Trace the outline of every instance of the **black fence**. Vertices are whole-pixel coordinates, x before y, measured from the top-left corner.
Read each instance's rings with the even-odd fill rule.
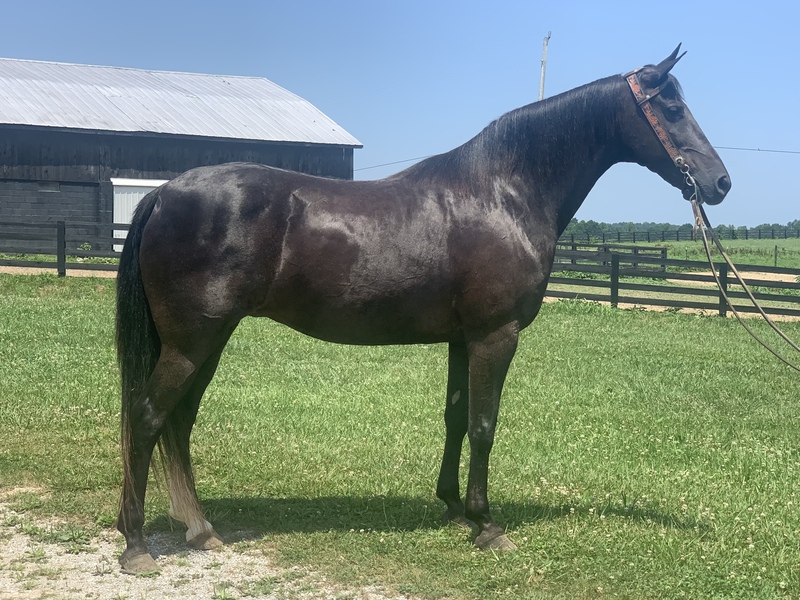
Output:
[[[668,259],[664,248],[645,247],[636,252],[606,245],[585,245],[561,244],[558,249],[546,296],[558,298],[571,298],[607,302],[614,306],[625,305],[654,306],[677,309],[683,308],[710,311],[726,316],[729,309],[707,262]],[[736,265],[737,270],[768,314],[800,317],[800,269],[754,265]],[[750,304],[746,293],[729,272],[727,263],[714,264],[714,269],[724,289],[738,311],[742,313],[754,313],[758,310]]]
[[[612,243],[591,244],[567,241],[562,238],[557,250],[547,295],[556,298],[579,298],[610,303],[614,306],[625,305],[658,306],[676,309],[685,308],[713,311],[725,316],[728,309],[706,262],[669,259],[665,247],[628,245]],[[47,223],[0,222],[0,253],[11,255],[7,258],[0,257],[0,265],[54,269],[61,276],[65,276],[70,269],[116,271],[121,238],[130,226],[126,224],[103,224],[59,221]],[[756,265],[736,265],[768,313],[800,317],[800,270]],[[756,312],[754,307],[739,303],[747,296],[732,279],[725,263],[714,267],[724,288],[740,312]],[[52,248],[50,252],[27,256],[26,244],[34,242],[40,247]]]
[[[124,242],[124,236],[129,228],[129,224],[105,224],[61,221],[38,223],[0,221],[0,254],[7,254],[14,257],[0,259],[0,265],[24,267],[54,268],[60,276],[65,276],[68,269],[117,271],[116,259],[121,255],[116,249]],[[48,260],[52,256],[56,260]]]

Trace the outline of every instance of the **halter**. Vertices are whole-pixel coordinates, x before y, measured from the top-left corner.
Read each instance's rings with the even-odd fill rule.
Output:
[[[680,170],[686,183],[694,191],[688,201],[695,201],[702,204],[702,200],[695,181],[687,163],[671,140],[667,132],[658,119],[650,103],[652,99],[663,91],[665,85],[658,87],[650,94],[645,94],[636,74],[643,69],[641,67],[623,76],[629,85],[637,104],[641,109],[651,127],[675,166]]]

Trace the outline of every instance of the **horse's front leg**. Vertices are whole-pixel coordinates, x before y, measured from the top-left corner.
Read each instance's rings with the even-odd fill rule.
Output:
[[[516,321],[485,335],[467,342],[469,361],[469,401],[468,434],[471,450],[465,510],[466,518],[476,524],[478,529],[475,544],[482,549],[512,550],[517,548],[506,536],[503,530],[493,520],[490,514],[487,491],[489,458],[493,443],[502,389],[510,363],[516,350],[519,330]]]

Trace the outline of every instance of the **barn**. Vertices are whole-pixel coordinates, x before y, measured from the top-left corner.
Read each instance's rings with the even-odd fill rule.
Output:
[[[306,100],[264,78],[156,71],[0,58],[0,221],[67,221],[104,224],[129,222],[133,206],[147,191],[193,167],[239,161],[254,162],[326,177],[353,179],[353,150],[361,147],[359,141]]]

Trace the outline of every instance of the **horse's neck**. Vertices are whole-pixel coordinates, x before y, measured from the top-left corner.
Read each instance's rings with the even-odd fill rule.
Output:
[[[508,148],[509,163],[502,168],[516,175],[515,179],[528,189],[524,190],[530,213],[553,222],[558,234],[562,232],[599,178],[614,164],[621,160],[622,152],[618,125],[619,103],[625,98],[622,78],[609,78],[525,107],[507,115],[516,119],[520,132],[515,136],[519,141],[517,146]]]

